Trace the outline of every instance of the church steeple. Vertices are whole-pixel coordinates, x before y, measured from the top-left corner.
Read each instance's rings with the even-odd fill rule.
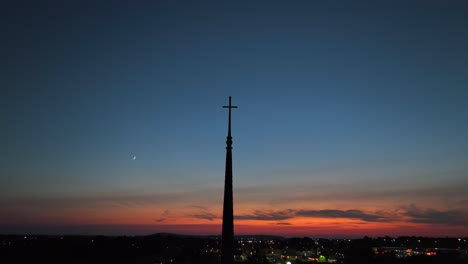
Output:
[[[228,118],[228,133],[226,143],[226,159],[225,176],[224,197],[223,212],[222,235],[222,240],[221,263],[224,264],[233,264],[234,248],[234,234],[233,211],[233,195],[232,172],[232,147],[231,124],[231,108],[237,108],[237,106],[231,106],[231,96],[229,96],[229,106],[223,106],[223,108],[228,108],[229,113]]]

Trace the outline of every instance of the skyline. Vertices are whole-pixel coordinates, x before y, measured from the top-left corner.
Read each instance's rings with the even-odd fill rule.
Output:
[[[0,98],[0,119],[5,128],[0,133],[0,233],[95,234],[147,234],[161,232],[192,234],[221,234],[225,150],[226,114],[221,107],[231,94],[239,106],[232,119],[235,234],[258,234],[339,237],[418,235],[427,236],[468,236],[468,124],[465,119],[468,114],[468,4],[463,1],[358,1],[351,3],[317,1],[226,3],[204,1],[196,4],[177,1],[143,1],[133,4],[122,1],[66,3],[54,1],[15,3],[4,3],[0,16],[5,42],[2,51],[0,87],[7,87]]]

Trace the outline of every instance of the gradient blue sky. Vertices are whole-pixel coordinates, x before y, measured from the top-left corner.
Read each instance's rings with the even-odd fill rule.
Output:
[[[0,150],[0,207],[6,216],[0,218],[0,232],[71,233],[101,232],[115,234],[148,233],[162,231],[201,233],[220,233],[219,219],[221,212],[227,114],[222,107],[230,94],[238,107],[233,113],[235,209],[240,232],[314,235],[320,227],[330,235],[405,235],[409,227],[415,234],[430,235],[433,229],[440,235],[468,235],[468,73],[468,3],[460,1],[131,1],[3,1],[0,10],[1,45]],[[267,227],[281,226],[281,232]],[[354,226],[341,227],[350,220]],[[350,214],[355,209],[361,216]]]

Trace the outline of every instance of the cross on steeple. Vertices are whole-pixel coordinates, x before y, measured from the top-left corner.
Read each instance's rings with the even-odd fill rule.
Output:
[[[228,108],[229,110],[228,128],[228,141],[231,137],[231,109],[236,108],[238,108],[238,106],[232,106],[231,103],[231,96],[229,96],[229,105],[227,106],[223,106],[223,108]],[[229,142],[232,144],[232,141]]]

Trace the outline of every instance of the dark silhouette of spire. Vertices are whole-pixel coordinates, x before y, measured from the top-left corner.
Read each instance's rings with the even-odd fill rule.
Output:
[[[233,264],[234,238],[233,208],[233,195],[232,172],[232,148],[231,125],[231,108],[237,108],[237,106],[231,106],[231,96],[229,96],[229,106],[223,106],[223,108],[228,108],[229,113],[228,122],[228,133],[226,143],[226,157],[225,178],[224,197],[223,212],[222,235],[222,240],[221,263],[224,264]]]

